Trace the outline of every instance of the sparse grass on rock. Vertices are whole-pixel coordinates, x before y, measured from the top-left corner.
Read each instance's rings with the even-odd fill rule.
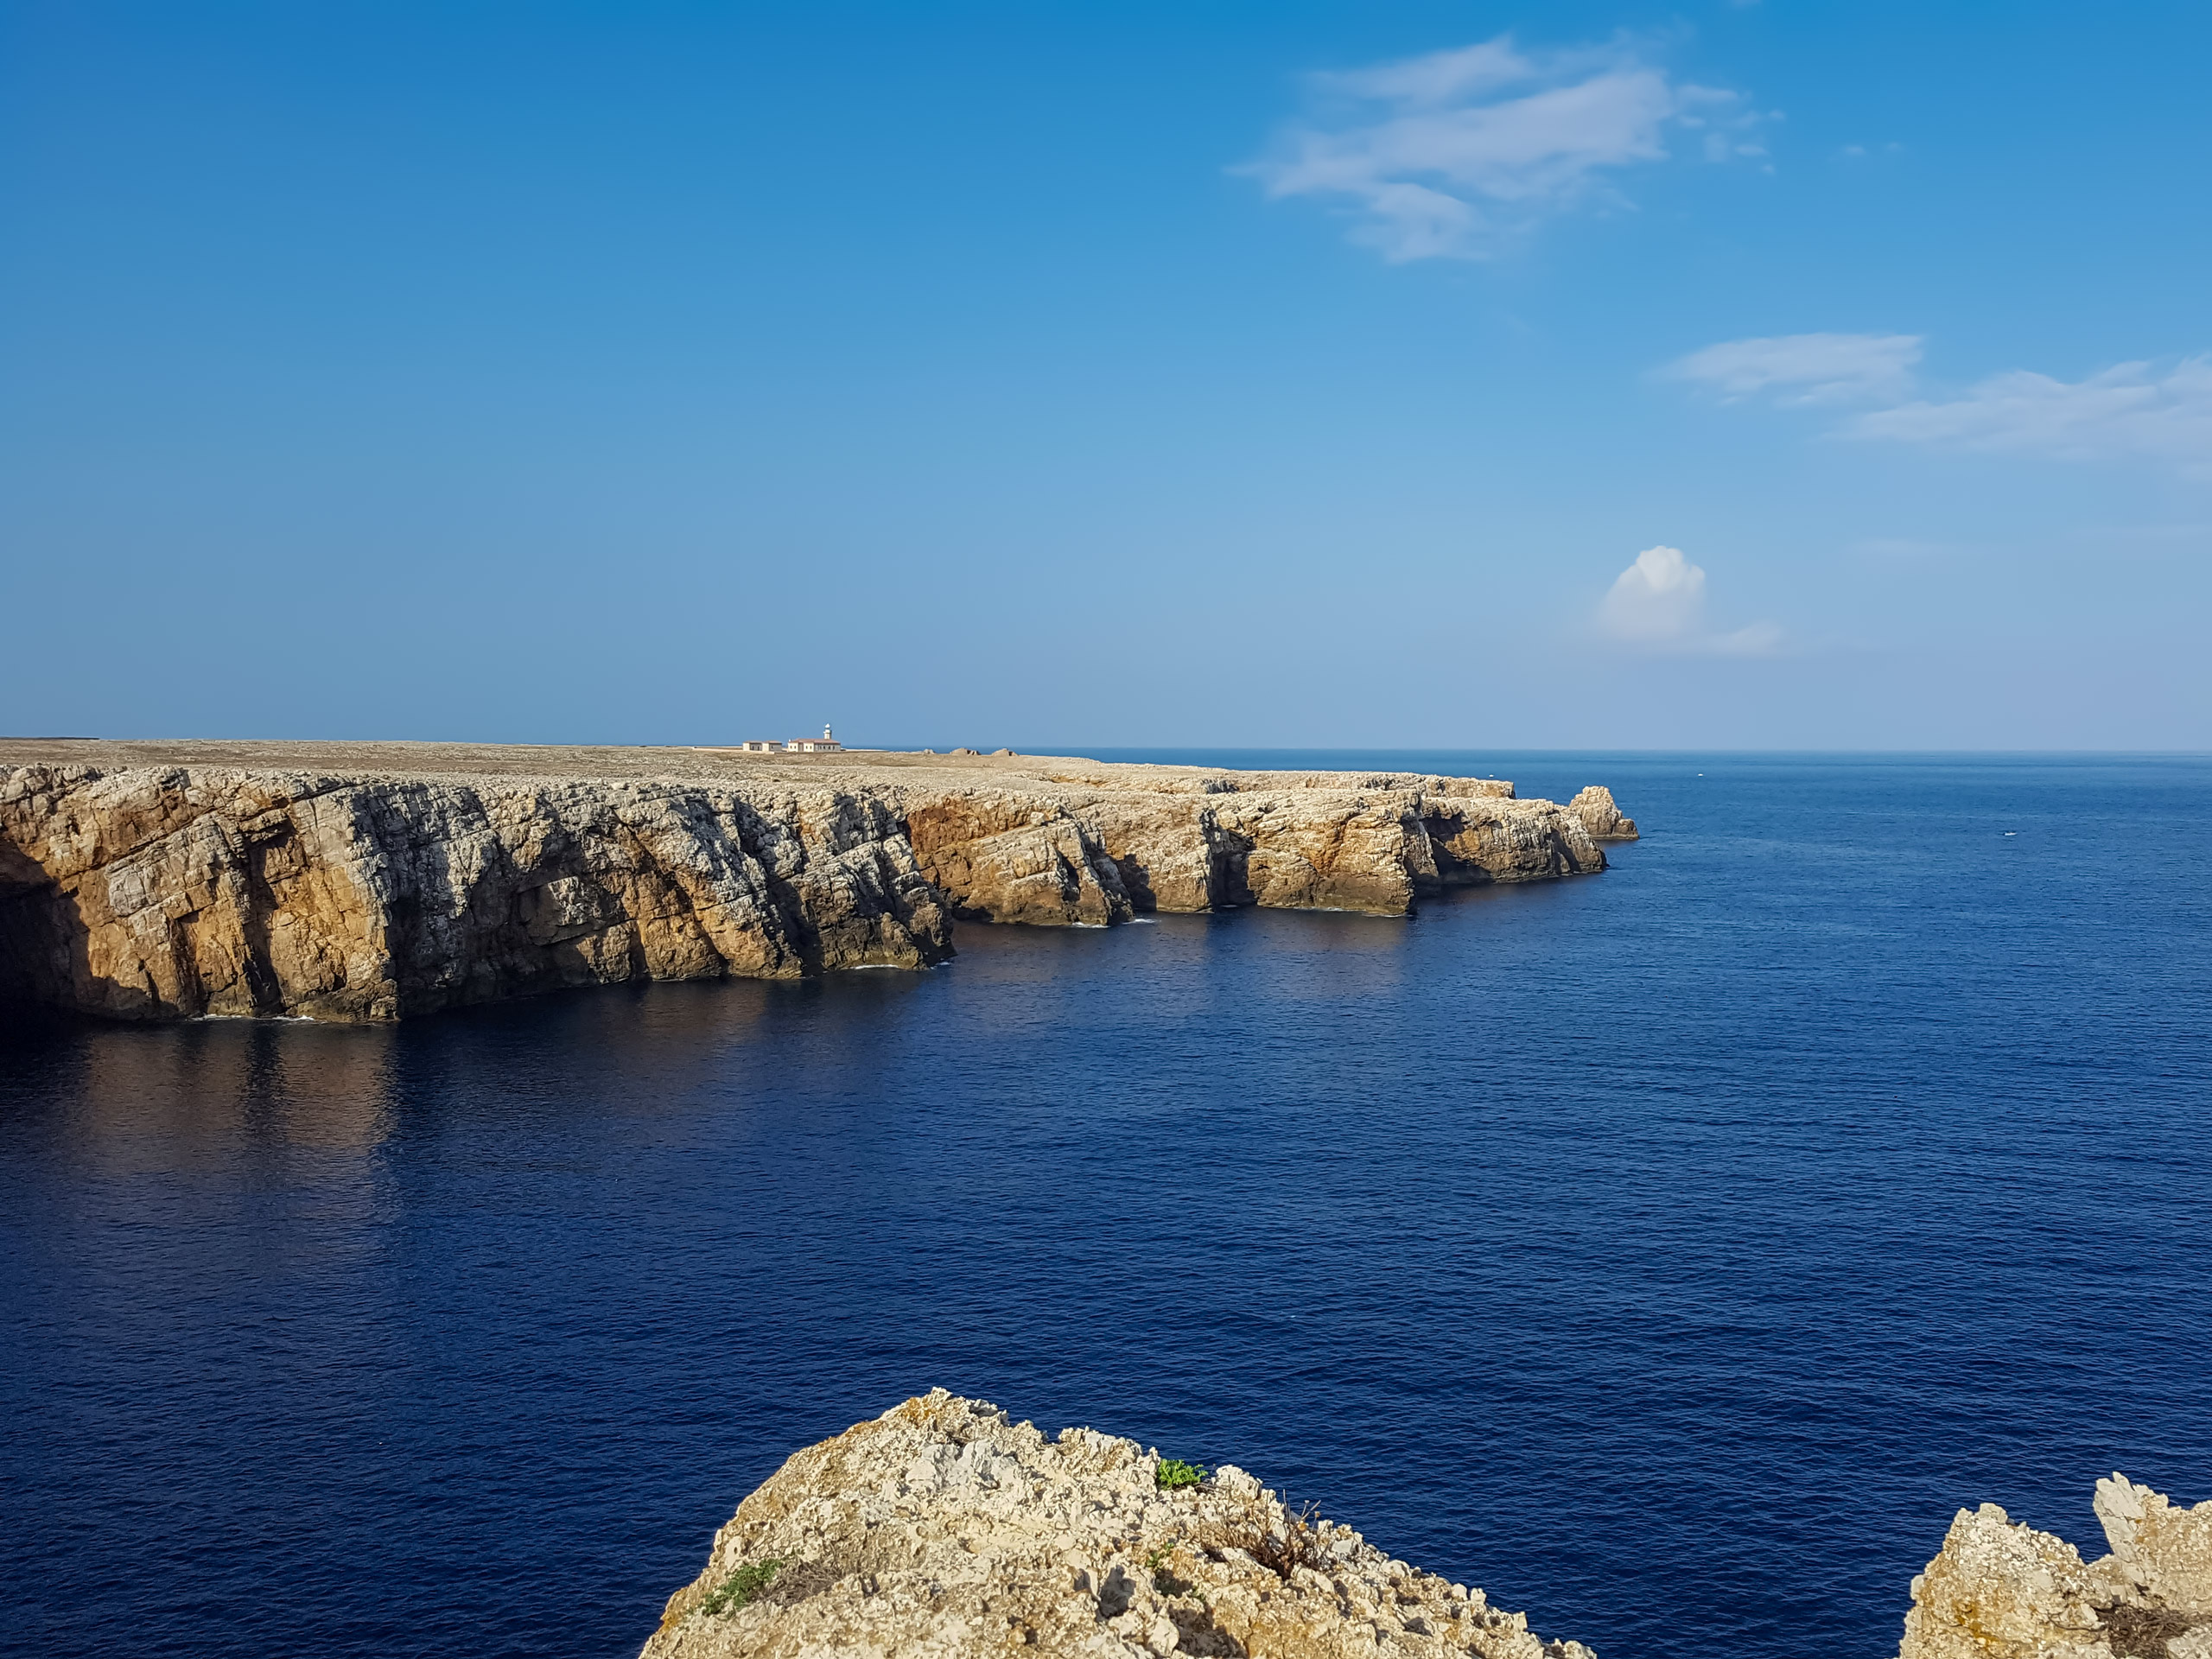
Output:
[[[779,1559],[768,1559],[742,1566],[701,1601],[698,1610],[710,1616],[736,1611],[753,1603],[771,1585],[782,1564]]]

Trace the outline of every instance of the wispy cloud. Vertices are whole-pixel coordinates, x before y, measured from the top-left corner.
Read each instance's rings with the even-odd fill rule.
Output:
[[[1709,632],[1705,620],[1707,573],[1676,548],[1662,544],[1643,550],[1615,580],[1599,607],[1597,620],[1600,632],[1618,643],[1677,654],[1763,656],[1777,654],[1784,641],[1780,627],[1764,620],[1730,632]]]
[[[1999,374],[1951,397],[1916,396],[1922,337],[1910,335],[1807,334],[1723,342],[1689,354],[1660,371],[1668,378],[1703,385],[1730,401],[1761,395],[1778,405],[1876,404],[1847,417],[1833,431],[1838,437],[2078,461],[2136,459],[2171,463],[2191,474],[2212,476],[2212,354],[2191,357],[2162,368],[2146,361],[2122,363],[2073,383],[2026,370]]]
[[[1843,435],[2087,461],[2129,457],[2168,461],[2193,472],[2212,472],[2212,357],[2198,356],[2161,372],[2146,362],[2123,363],[2074,383],[2023,370],[1993,377],[1974,385],[1962,397],[1942,401],[1917,400],[1858,415],[1841,428]]]
[[[1731,401],[1762,393],[1770,393],[1777,402],[1790,404],[1828,404],[1908,395],[1914,386],[1913,369],[1921,358],[1921,337],[1899,334],[1810,334],[1739,340],[1711,346],[1680,359],[1663,371],[1669,378],[1703,384]]]
[[[1270,198],[1313,197],[1338,203],[1353,219],[1352,238],[1396,263],[1429,257],[1487,258],[1544,218],[1599,198],[1619,200],[1608,181],[1622,168],[1665,161],[1676,130],[1696,130],[1709,160],[1764,157],[1757,131],[1763,118],[1738,92],[1679,82],[1628,43],[1555,52],[1524,52],[1506,35],[1486,42],[1313,79],[1313,88],[1330,112],[1287,130],[1274,155],[1241,169],[1260,178]]]

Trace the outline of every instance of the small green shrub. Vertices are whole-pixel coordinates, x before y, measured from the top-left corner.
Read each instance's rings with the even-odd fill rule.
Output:
[[[778,1559],[769,1559],[741,1567],[701,1602],[700,1610],[709,1616],[735,1611],[752,1603],[770,1586],[782,1563]]]
[[[1209,1471],[1204,1467],[1179,1459],[1162,1459],[1157,1466],[1156,1483],[1160,1489],[1170,1491],[1197,1485],[1207,1478]]]

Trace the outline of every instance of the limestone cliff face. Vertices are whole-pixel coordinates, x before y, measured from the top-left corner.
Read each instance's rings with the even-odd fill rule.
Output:
[[[2212,1501],[2185,1510],[2118,1474],[2097,1483],[2094,1506],[2112,1553],[2086,1564],[2073,1544],[2011,1520],[1997,1504],[1957,1513],[1940,1553],[1915,1580],[1899,1659],[2212,1659]]]
[[[797,1454],[743,1503],[714,1541],[704,1572],[672,1598],[641,1659],[789,1659],[834,1654],[870,1659],[925,1654],[951,1659],[1021,1654],[1154,1659],[1168,1654],[1322,1659],[1389,1653],[1413,1659],[1592,1659],[1579,1643],[1540,1640],[1522,1615],[1492,1608],[1483,1593],[1395,1561],[1351,1530],[1292,1510],[1248,1473],[1226,1465],[1198,1484],[1163,1489],[1160,1455],[1128,1440],[1077,1427],[1051,1438],[988,1405],[935,1391]]]
[[[135,745],[0,743],[0,995],[124,1019],[270,1014],[372,1021],[555,988],[636,979],[784,977],[861,965],[927,966],[951,954],[951,920],[1107,926],[1149,911],[1195,912],[1249,905],[1407,914],[1423,894],[1469,883],[1541,880],[1604,869],[1599,836],[1635,833],[1603,790],[1586,790],[1570,807],[1516,799],[1505,782],[1399,774],[1250,772],[1015,757],[832,756],[821,764],[756,762],[703,751],[551,751],[390,745]]]
[[[1633,841],[1640,838],[1636,823],[1620,811],[1609,788],[1592,785],[1583,789],[1568,802],[1567,810],[1580,818],[1592,838],[1599,841]]]
[[[1548,802],[1515,799],[1510,783],[1398,774],[1208,772],[1193,769],[1071,764],[1043,782],[904,793],[913,847],[924,869],[965,918],[1003,921],[1110,924],[1139,912],[1198,912],[1250,905],[1406,914],[1422,895],[1450,887],[1548,879],[1604,870],[1606,860],[1582,816]]]
[[[735,974],[771,978],[868,963],[924,966],[950,955],[950,917],[915,863],[901,821],[880,801],[842,791],[420,779],[374,780],[212,768],[121,770],[29,766],[0,771],[0,984],[29,999],[126,1019],[276,1014],[372,1021],[561,986]]]

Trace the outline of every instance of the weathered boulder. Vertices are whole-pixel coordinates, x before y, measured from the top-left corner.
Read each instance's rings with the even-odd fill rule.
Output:
[[[1268,1659],[1341,1659],[1346,1655],[1479,1656],[1481,1659],[1592,1659],[1579,1643],[1540,1641],[1522,1615],[1492,1609],[1484,1595],[1393,1560],[1354,1532],[1289,1507],[1247,1473],[1226,1465],[1197,1485],[1164,1488],[1158,1452],[1082,1427],[1051,1438],[990,1406],[938,1389],[796,1454],[745,1501],[715,1539],[701,1576],[672,1597],[642,1659],[796,1659],[835,1654],[868,1659],[1053,1656],[1266,1655]]]
[[[1940,1553],[1913,1581],[1899,1659],[2212,1659],[2212,1502],[2184,1510],[2117,1474],[2097,1484],[2096,1509],[2114,1552],[2086,1564],[2074,1545],[2011,1519],[1994,1503],[1957,1513]]]

